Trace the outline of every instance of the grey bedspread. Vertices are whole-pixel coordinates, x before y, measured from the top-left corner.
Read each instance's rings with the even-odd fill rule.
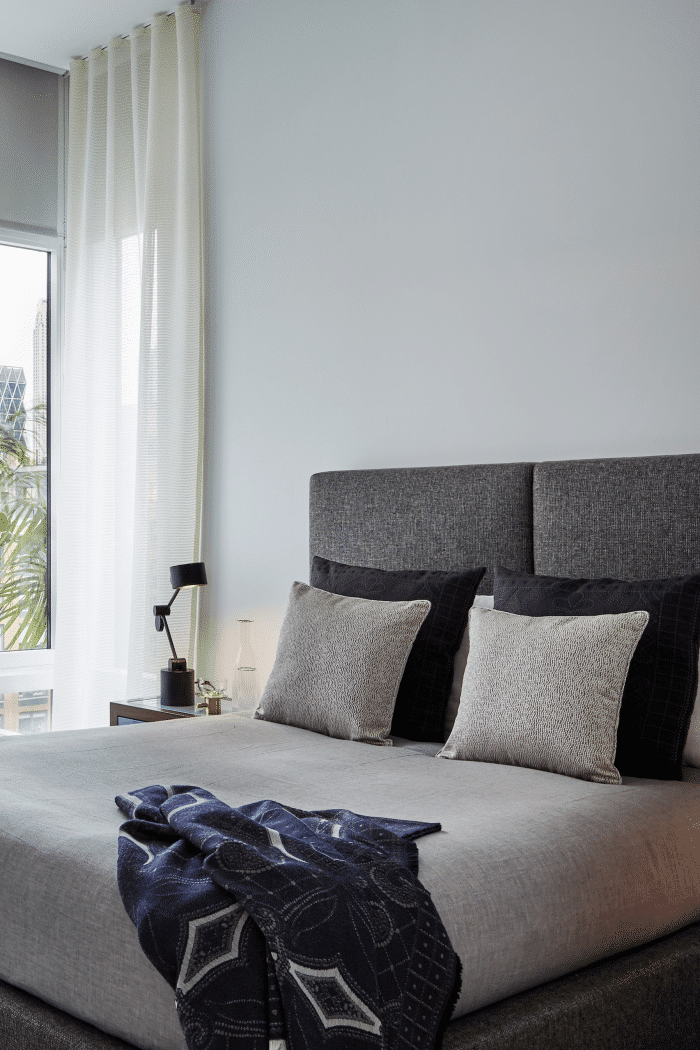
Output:
[[[700,789],[699,785],[627,779],[622,786],[599,785],[523,768],[440,760],[407,748],[386,748],[335,740],[290,727],[222,717],[0,740],[0,977],[145,1050],[181,1050],[185,1046],[174,1009],[171,990],[143,955],[116,886],[117,831],[121,818],[113,796],[145,783],[197,782],[233,806],[269,796],[301,809],[345,807],[357,812],[442,823],[443,831],[419,843],[421,881],[429,890],[463,966],[462,992],[456,1016],[670,931],[700,917]]]

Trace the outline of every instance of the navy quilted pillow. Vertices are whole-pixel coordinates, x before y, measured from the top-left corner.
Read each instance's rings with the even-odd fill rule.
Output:
[[[479,568],[461,572],[406,570],[391,571],[347,565],[316,556],[312,559],[311,586],[345,596],[386,601],[428,599],[431,603],[431,609],[419,631],[408,659],[397,696],[391,728],[392,734],[414,740],[443,742],[445,714],[454,672],[454,658],[463,636],[469,611],[486,568]]]
[[[698,686],[698,653],[700,646],[700,575],[646,581],[594,580],[536,576],[498,567],[495,572],[494,605],[496,609],[529,616],[560,615],[593,615],[643,610],[649,612],[649,621],[632,658],[622,698],[615,764],[622,775],[670,780],[682,779],[682,756]]]

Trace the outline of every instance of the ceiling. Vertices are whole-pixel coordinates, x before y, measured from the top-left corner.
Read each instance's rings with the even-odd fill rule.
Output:
[[[113,37],[127,35],[134,26],[150,22],[151,16],[158,11],[175,9],[176,2],[159,6],[157,0],[27,0],[3,5],[2,20],[0,27],[0,57],[18,59],[59,70],[67,69],[71,58],[84,56],[95,47],[104,46]]]

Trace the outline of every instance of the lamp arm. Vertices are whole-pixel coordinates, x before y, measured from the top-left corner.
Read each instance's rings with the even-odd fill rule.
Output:
[[[172,605],[179,592],[180,588],[175,591],[168,605],[161,606],[157,605],[153,607],[153,611],[155,618],[155,622],[156,630],[160,632],[165,629],[172,653],[175,660],[179,660],[178,659],[169,628],[167,618],[170,613]]]
[[[166,616],[161,617],[161,621],[166,632],[167,636],[174,659],[177,660],[178,659],[173,642]]]

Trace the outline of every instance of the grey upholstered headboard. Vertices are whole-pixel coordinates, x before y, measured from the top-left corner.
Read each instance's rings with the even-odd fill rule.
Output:
[[[557,576],[649,579],[700,572],[700,454],[672,456],[421,468],[327,472],[312,476],[310,494],[310,553],[347,563],[388,569],[409,568],[455,569],[486,565],[488,569],[479,592],[492,593],[494,565]]]

